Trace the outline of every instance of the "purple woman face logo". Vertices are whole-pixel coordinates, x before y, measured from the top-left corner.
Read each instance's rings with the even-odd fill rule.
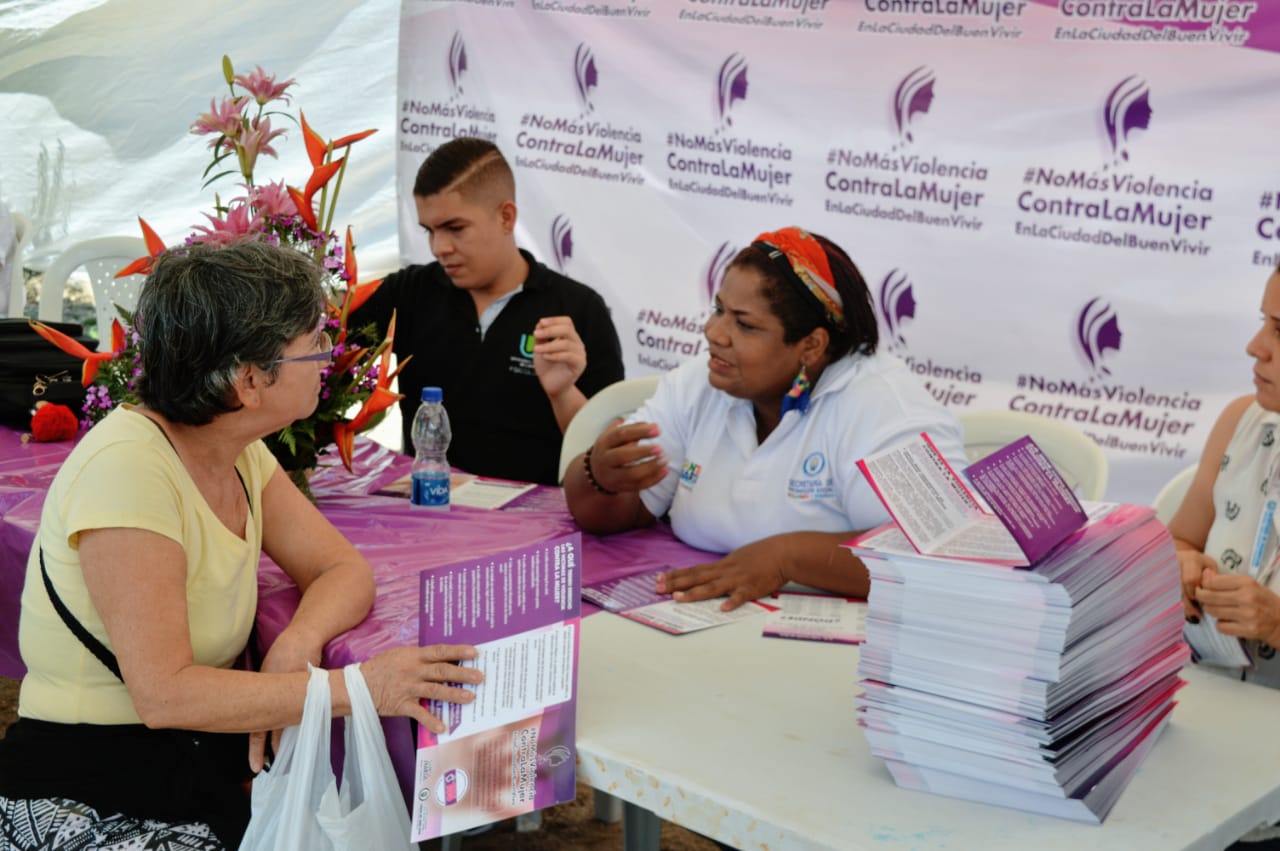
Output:
[[[914,319],[916,307],[912,285],[906,274],[894,268],[883,280],[880,291],[880,314],[892,348],[905,346],[906,342],[902,332],[903,321],[907,319]]]
[[[895,127],[900,143],[908,143],[914,140],[911,128],[914,115],[927,114],[934,100],[936,76],[934,72],[924,66],[920,66],[908,73],[899,84],[894,93],[893,112]]]
[[[467,60],[465,46],[459,32],[455,33],[450,46],[448,60],[448,69],[451,85],[455,96],[462,94],[462,77],[467,68]]]
[[[735,102],[745,100],[748,92],[747,65],[745,58],[734,52],[723,63],[719,72],[717,83],[717,113],[722,125],[732,125],[732,120],[730,113]]]
[[[598,72],[592,51],[584,42],[579,44],[575,52],[574,65],[575,81],[578,94],[584,108],[588,112],[593,111],[594,107],[591,98],[592,90],[598,86]]]
[[[1118,316],[1110,304],[1097,297],[1088,302],[1082,310],[1077,321],[1077,341],[1083,354],[1093,371],[1093,379],[1111,375],[1110,370],[1102,363],[1107,351],[1119,351],[1121,347],[1122,333],[1118,324]]]
[[[714,297],[722,282],[724,273],[731,261],[739,251],[729,243],[724,241],[718,248],[708,266],[704,286],[704,293],[707,305],[714,304]]]
[[[567,262],[573,255],[572,225],[565,215],[557,215],[551,225],[551,240],[553,254],[558,270],[563,271]]]
[[[1153,112],[1150,100],[1150,90],[1145,81],[1135,75],[1131,75],[1123,80],[1112,89],[1105,102],[1103,118],[1107,137],[1114,162],[1127,161],[1129,157],[1128,144],[1131,133],[1135,130],[1145,130],[1149,127]]]

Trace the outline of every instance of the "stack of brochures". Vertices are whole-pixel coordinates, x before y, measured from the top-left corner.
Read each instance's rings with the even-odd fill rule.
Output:
[[[1149,508],[1096,503],[1083,508],[1033,442],[1027,437],[965,470],[980,502],[923,436],[921,440],[859,463],[896,520],[849,543],[871,574],[866,643],[862,644],[858,717],[874,755],[884,760],[898,786],[1092,823],[1101,823],[1156,740],[1171,713],[1188,651],[1183,641],[1176,555],[1170,537]]]

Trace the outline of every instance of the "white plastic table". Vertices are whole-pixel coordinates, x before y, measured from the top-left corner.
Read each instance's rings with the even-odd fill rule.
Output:
[[[1280,692],[1189,668],[1169,725],[1101,827],[898,789],[881,762],[872,756],[854,716],[858,651],[854,646],[762,638],[757,617],[677,638],[612,615],[602,614],[583,619],[578,726],[579,779],[623,801],[626,848],[655,850],[661,818],[742,849],[1002,849],[1221,849],[1261,821],[1280,819]]]

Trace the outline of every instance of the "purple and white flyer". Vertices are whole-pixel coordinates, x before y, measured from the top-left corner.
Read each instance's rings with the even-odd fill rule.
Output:
[[[969,479],[1012,535],[1030,563],[1034,564],[1071,533],[1085,525],[1087,516],[1073,492],[1051,461],[1028,435],[971,464],[965,471]]]
[[[439,736],[419,727],[412,812],[413,840],[426,840],[572,800],[576,794],[575,719],[581,588],[581,535],[576,533],[536,544],[421,572],[420,643],[475,644],[480,656],[471,663],[486,675],[470,705],[428,702],[427,709],[447,722],[448,730]]]
[[[892,531],[874,530],[878,543],[863,535],[858,544],[894,548],[893,536],[902,536],[917,553],[1020,567],[1032,565],[1087,522],[1088,517],[1062,476],[1030,437],[1022,438],[967,466],[965,475],[991,511],[985,510],[942,456],[925,433],[856,463],[897,525]]]
[[[727,598],[721,597],[695,602],[677,602],[668,595],[658,593],[655,589],[657,575],[669,570],[669,566],[658,569],[595,583],[581,589],[583,598],[610,612],[671,634],[678,635],[730,623],[770,609],[753,600],[731,611],[723,611],[721,607]]]

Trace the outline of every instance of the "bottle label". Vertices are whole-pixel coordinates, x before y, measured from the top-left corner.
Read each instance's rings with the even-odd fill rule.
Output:
[[[440,510],[447,509],[450,503],[450,475],[446,472],[419,472],[412,475],[412,489],[411,500],[414,505]]]

